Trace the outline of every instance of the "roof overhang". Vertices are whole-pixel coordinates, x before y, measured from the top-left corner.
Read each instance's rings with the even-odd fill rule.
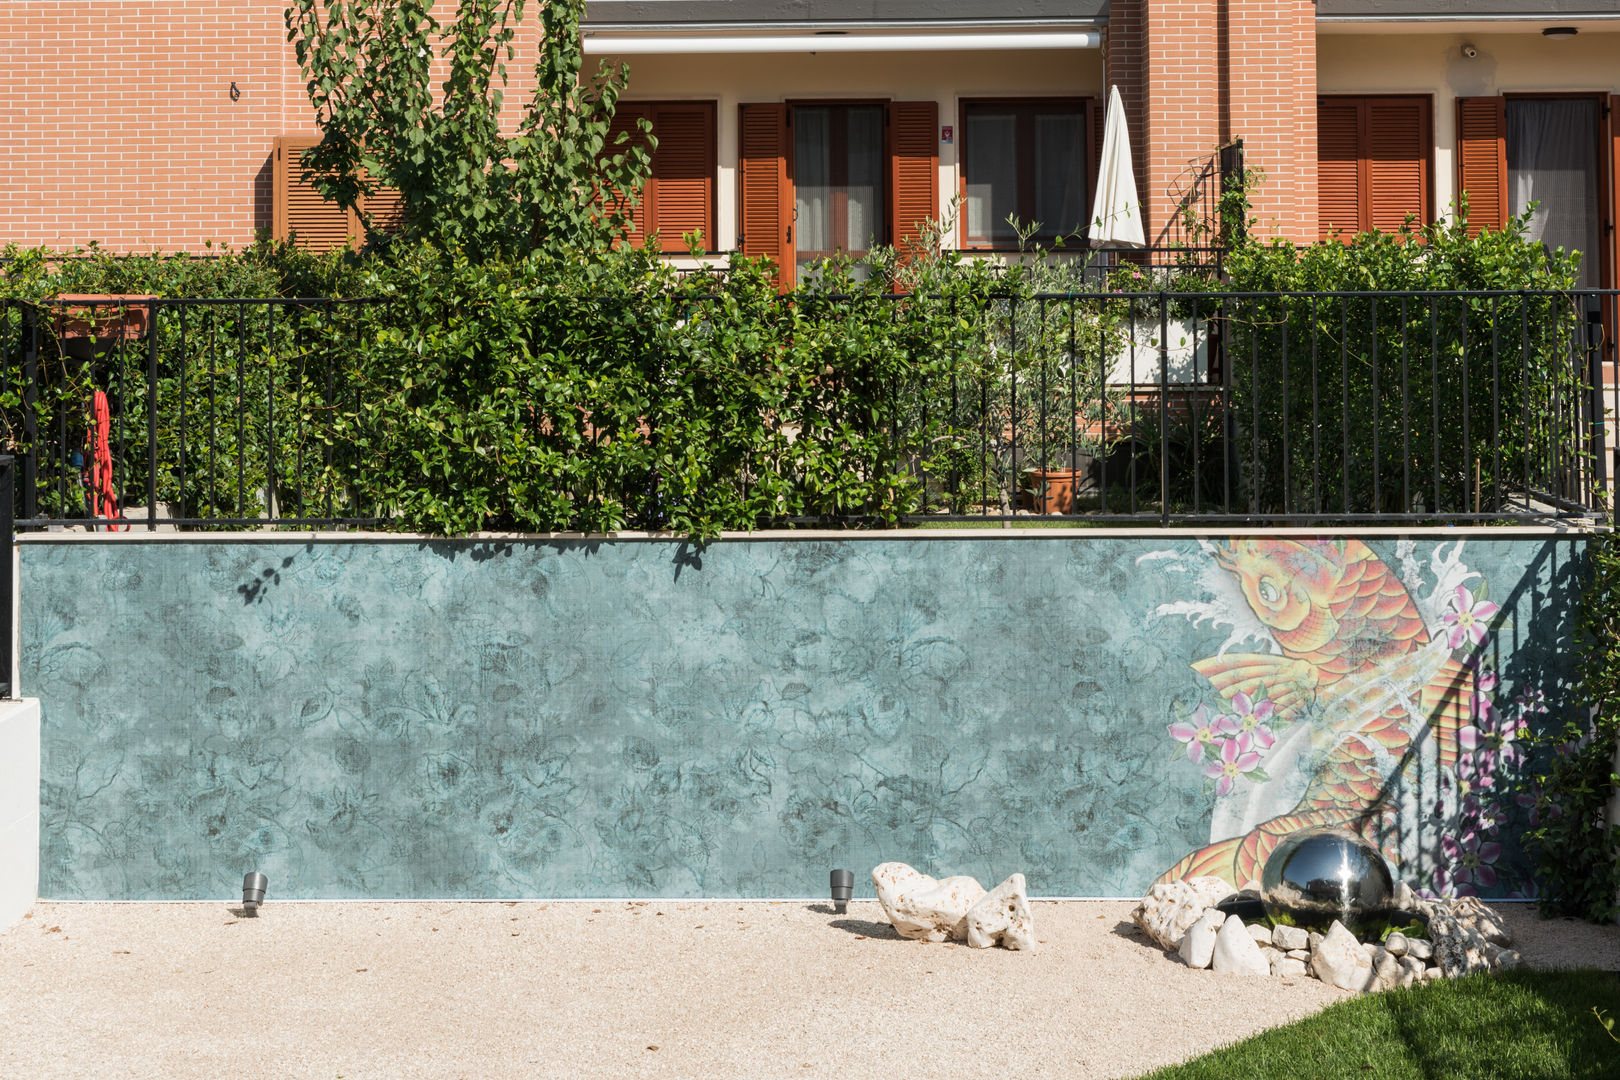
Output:
[[[1419,33],[1491,32],[1510,33],[1540,30],[1549,26],[1578,25],[1608,22],[1620,25],[1620,0],[1317,0],[1316,15],[1319,29],[1324,32],[1386,32]]]

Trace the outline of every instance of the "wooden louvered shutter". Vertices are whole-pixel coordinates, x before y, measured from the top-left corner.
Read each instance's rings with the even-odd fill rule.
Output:
[[[321,141],[314,137],[282,136],[275,139],[272,164],[273,197],[272,234],[275,240],[295,239],[297,247],[318,252],[327,251],[351,243],[361,232],[357,216],[322,196],[303,174],[303,155]]]
[[[1458,98],[1458,189],[1467,193],[1469,205],[1469,233],[1476,236],[1483,228],[1502,229],[1508,219],[1508,198],[1505,144],[1505,98],[1497,97]]]
[[[657,140],[647,198],[649,230],[656,231],[662,252],[687,252],[684,234],[702,232],[704,250],[715,251],[715,196],[714,177],[716,169],[715,106],[711,103],[658,105],[653,113],[654,136]]]
[[[1429,170],[1429,155],[1431,142],[1430,101],[1425,98],[1369,98],[1365,104],[1366,158],[1366,201],[1363,214],[1371,230],[1398,231],[1409,214],[1415,216],[1419,225],[1432,220],[1432,200]]]
[[[1609,98],[1609,116],[1611,128],[1611,158],[1608,178],[1611,200],[1607,225],[1609,234],[1611,259],[1609,277],[1604,283],[1606,288],[1615,289],[1620,281],[1620,93]],[[1620,333],[1620,326],[1612,316],[1608,324],[1615,332]],[[1610,423],[1611,438],[1616,431],[1615,422]],[[1608,298],[1607,302],[1613,307],[1616,303],[1615,298]],[[1609,341],[1613,342],[1617,339],[1612,335]],[[1615,353],[1611,351],[1611,357],[1615,357]],[[1610,476],[1611,482],[1617,478]]]
[[[1359,100],[1319,99],[1317,136],[1318,152],[1318,213],[1322,240],[1337,235],[1346,240],[1367,228],[1361,212],[1364,183],[1362,164],[1361,109]]]
[[[389,188],[379,188],[374,194],[362,200],[362,207],[371,218],[373,230],[385,235],[397,232],[403,227],[404,200],[398,190]]]
[[[889,128],[888,137],[893,215],[893,244],[904,256],[908,249],[920,241],[923,225],[939,216],[937,101],[895,102],[889,106]]]
[[[607,157],[626,152],[634,146],[647,147],[645,136],[641,133],[638,123],[641,119],[652,119],[651,110],[646,106],[634,103],[618,102],[601,156]],[[644,189],[641,204],[631,211],[631,224],[627,235],[632,247],[639,248],[644,245],[647,231],[649,192]],[[625,143],[620,144],[618,140],[621,133],[629,137]],[[612,197],[616,199],[621,196],[617,189],[612,189]]]
[[[779,283],[784,290],[792,285],[793,265],[790,233],[792,192],[788,174],[788,146],[787,107],[780,103],[741,104],[739,130],[739,250],[748,257],[771,257],[779,267]]]

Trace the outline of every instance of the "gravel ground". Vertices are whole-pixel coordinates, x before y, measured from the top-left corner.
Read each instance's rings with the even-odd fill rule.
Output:
[[[0,1077],[15,1080],[145,1077],[184,1078],[645,1077],[831,1077],[906,1076],[1129,1077],[1311,1013],[1345,995],[1312,979],[1253,979],[1187,970],[1152,947],[1128,922],[1128,902],[1038,902],[1033,906],[1040,949],[1031,954],[904,941],[892,934],[876,902],[855,902],[845,917],[803,902],[391,903],[275,903],[252,920],[221,904],[38,904],[26,919],[0,936]],[[1507,913],[1531,963],[1620,968],[1620,929],[1540,920],[1519,907]]]

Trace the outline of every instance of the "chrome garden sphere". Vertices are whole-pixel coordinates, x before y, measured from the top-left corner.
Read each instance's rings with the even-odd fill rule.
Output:
[[[1336,919],[1359,938],[1378,931],[1395,912],[1394,889],[1391,873],[1377,848],[1359,836],[1341,828],[1318,828],[1298,831],[1282,841],[1270,855],[1262,873],[1262,903],[1273,922],[1325,932]]]

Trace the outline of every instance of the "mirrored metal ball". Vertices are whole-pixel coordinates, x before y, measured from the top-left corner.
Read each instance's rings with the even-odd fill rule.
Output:
[[[1262,876],[1262,901],[1272,922],[1326,932],[1336,919],[1360,939],[1379,930],[1395,912],[1392,874],[1378,849],[1361,837],[1341,828],[1319,828],[1298,831],[1282,841],[1267,859]]]

